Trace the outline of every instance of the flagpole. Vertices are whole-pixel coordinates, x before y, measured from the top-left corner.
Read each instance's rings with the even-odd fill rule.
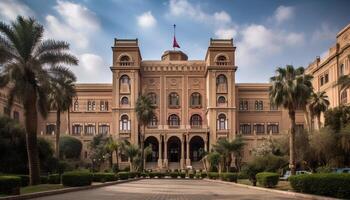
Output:
[[[173,31],[174,35],[174,39],[175,37],[175,31],[176,25],[175,24],[173,25],[174,29],[174,33]],[[175,46],[173,46],[174,50],[175,52]]]

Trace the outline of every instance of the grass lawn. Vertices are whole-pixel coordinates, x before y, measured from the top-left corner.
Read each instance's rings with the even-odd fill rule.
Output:
[[[20,194],[26,194],[30,193],[46,191],[51,190],[59,189],[64,188],[64,186],[60,184],[41,184],[39,185],[31,186],[21,187],[20,190]]]
[[[292,187],[291,187],[289,182],[287,181],[279,181],[276,187],[271,189],[275,189],[287,191],[293,191]],[[247,179],[239,179],[238,182],[239,184],[252,185],[250,181]],[[257,184],[258,187],[263,187],[258,185],[260,184]]]

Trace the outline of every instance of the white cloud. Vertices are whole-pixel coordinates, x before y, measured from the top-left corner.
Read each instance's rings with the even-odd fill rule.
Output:
[[[35,13],[26,5],[16,0],[1,0],[0,3],[0,19],[3,21],[10,21],[15,20],[18,15],[21,15],[27,17],[34,17],[35,15]]]
[[[268,57],[273,55],[277,55],[285,50],[289,47],[300,45],[304,45],[304,36],[302,33],[286,32],[282,30],[277,30],[268,28],[262,25],[253,24],[241,29],[243,30],[240,33],[240,39],[237,43],[237,60],[240,65],[249,66],[256,65],[260,63]]]
[[[289,20],[294,17],[294,7],[290,6],[285,6],[281,5],[283,6],[279,6],[276,10],[274,14],[274,19],[275,19],[277,23],[281,23],[286,21]]]
[[[89,47],[92,36],[96,34],[100,29],[100,24],[94,12],[91,11],[83,5],[72,3],[71,2],[58,0],[57,5],[53,8],[58,12],[58,17],[51,15],[46,16],[46,31],[45,36],[51,38],[59,39],[67,41],[72,45],[73,49],[83,50]]]
[[[331,28],[329,24],[325,23],[322,23],[321,27],[314,31],[312,35],[311,40],[314,42],[316,42],[324,40],[335,40],[335,36],[337,35],[338,30],[334,28]]]
[[[216,12],[213,14],[209,14],[203,11],[199,4],[197,5],[193,5],[187,0],[170,0],[169,7],[169,11],[171,16],[180,17],[184,17],[192,19],[196,21],[205,23],[209,24],[213,24],[217,26],[222,26],[231,23],[231,19],[230,15],[226,12],[224,11]]]
[[[100,67],[104,67],[104,60],[99,56],[95,54],[87,53],[79,56],[80,64],[85,67],[83,68],[91,72],[97,72],[96,69]]]
[[[216,36],[221,39],[228,39],[235,38],[237,34],[237,31],[233,28],[220,28],[222,29],[218,29],[215,33]]]
[[[152,15],[151,11],[148,11],[137,17],[138,25],[143,28],[150,28],[155,26],[157,22],[153,15]]]

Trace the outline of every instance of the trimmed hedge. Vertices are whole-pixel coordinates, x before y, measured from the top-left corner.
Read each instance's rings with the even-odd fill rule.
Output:
[[[16,176],[0,176],[0,194],[17,195],[20,193],[21,179],[20,177]]]
[[[186,178],[186,173],[184,172],[180,172],[179,174],[180,178]]]
[[[114,173],[94,173],[93,176],[93,181],[96,182],[103,182],[101,183],[115,181],[117,180],[117,178]]]
[[[207,173],[203,173],[203,172],[200,174],[201,178],[206,178],[207,177]]]
[[[178,178],[179,174],[178,172],[171,172],[169,173],[170,177],[176,179],[174,178]]]
[[[129,176],[130,172],[119,172],[118,175],[120,180],[127,180],[128,179],[130,175]]]
[[[194,173],[189,173],[189,175],[188,175],[190,179],[193,179],[195,175]]]
[[[218,179],[219,177],[219,173],[217,172],[209,172],[208,174],[208,178],[211,179]]]
[[[43,184],[47,184],[48,182],[48,177],[46,176],[40,176],[40,183]]]
[[[345,199],[350,199],[350,174],[321,173],[319,174],[305,174],[293,176],[289,177],[289,180],[292,187],[296,192],[299,192],[312,194],[328,196]]]
[[[48,183],[51,184],[60,184],[61,182],[61,178],[59,174],[52,174],[48,176]]]
[[[63,174],[62,175],[61,180],[62,178],[62,183],[64,186],[75,187],[80,186],[84,186],[91,185],[93,177],[91,173],[87,172],[76,172],[72,171],[74,172],[67,172]]]
[[[264,187],[270,188],[274,187],[278,184],[279,178],[279,174],[270,172],[262,172],[257,174],[256,175],[256,176],[258,183]]]
[[[29,175],[14,175],[20,177],[21,181],[21,186],[24,187],[29,185],[30,179]]]
[[[226,181],[233,182],[237,182],[238,176],[238,174],[237,173],[233,173],[227,172],[229,173],[222,173],[220,174],[221,180]]]

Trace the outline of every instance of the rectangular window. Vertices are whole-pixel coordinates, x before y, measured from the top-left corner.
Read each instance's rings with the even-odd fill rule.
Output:
[[[268,124],[267,127],[267,131],[270,135],[270,133],[275,134],[279,133],[279,126],[276,122],[276,124]]]
[[[83,127],[82,125],[76,124],[72,126],[72,134],[75,135],[81,135],[81,134]]]
[[[255,124],[254,126],[254,130],[256,134],[264,134],[265,132],[265,128],[264,124]]]
[[[77,99],[75,99],[73,105],[73,111],[78,111],[79,109],[79,104]]]
[[[328,83],[329,81],[329,75],[327,74],[325,74],[325,83]]]
[[[322,75],[320,78],[320,84],[321,86],[324,85],[324,77]]]
[[[249,123],[243,123],[245,124],[240,124],[240,133],[243,134],[251,134],[251,127]]]
[[[95,101],[93,100],[88,100],[88,105],[87,110],[90,111],[94,111],[96,107]]]
[[[106,100],[101,100],[100,103],[100,111],[108,111],[108,101]]]
[[[13,114],[13,119],[16,119],[14,120],[19,121],[19,112],[18,111],[14,111]]]
[[[239,110],[242,111],[247,111],[248,109],[248,101],[243,101],[242,99],[239,103]]]
[[[94,135],[95,133],[95,125],[89,124],[87,125],[85,125],[85,135]]]
[[[108,134],[109,132],[109,125],[99,125],[99,134]]]
[[[54,134],[56,126],[55,124],[47,124],[46,127],[46,135],[50,135]]]

